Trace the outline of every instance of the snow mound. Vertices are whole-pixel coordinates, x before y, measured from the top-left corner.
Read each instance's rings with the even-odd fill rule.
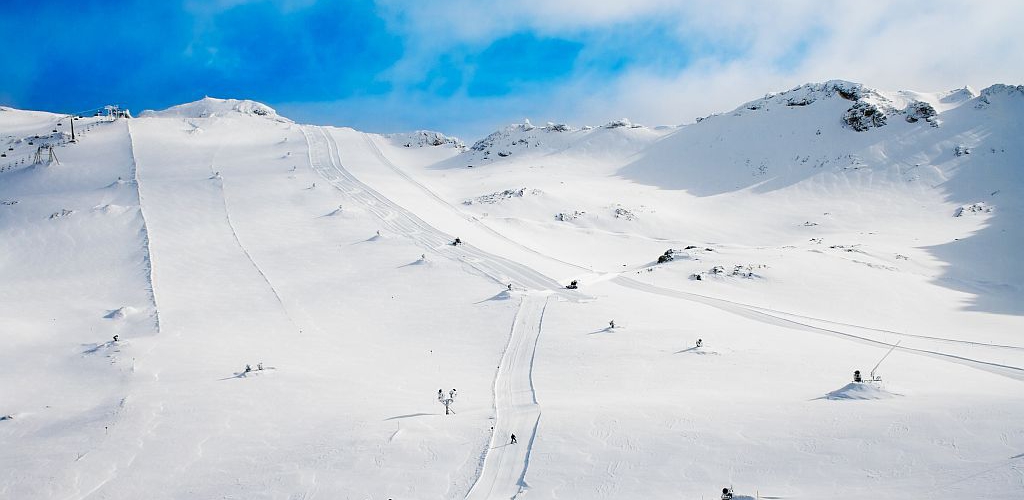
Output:
[[[138,309],[130,306],[123,306],[113,310],[109,310],[103,317],[107,319],[123,319],[131,315],[138,313]]]
[[[489,298],[485,300],[490,301],[495,301],[508,300],[512,297],[512,293],[508,290],[504,290]]]
[[[292,121],[277,114],[276,110],[264,104],[252,100],[222,99],[206,97],[193,102],[173,106],[161,111],[146,110],[139,116],[146,117],[205,118],[239,114],[265,118],[288,123]]]
[[[118,215],[123,214],[131,210],[134,207],[112,204],[105,204],[107,205],[96,206],[93,210],[104,214],[113,215]]]
[[[870,400],[887,399],[899,395],[886,390],[876,382],[852,382],[839,389],[831,392],[824,396],[825,399],[834,400]]]

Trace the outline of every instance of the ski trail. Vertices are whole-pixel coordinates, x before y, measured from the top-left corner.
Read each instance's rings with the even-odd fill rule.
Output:
[[[231,217],[227,197],[222,177],[214,180],[217,184],[221,195],[221,199],[227,224],[233,238],[239,248],[269,288],[280,307],[284,315],[294,328],[296,332],[300,331],[297,324],[291,316],[278,291],[266,274],[253,258],[249,251],[241,241]]]
[[[1024,346],[1019,346],[991,343],[914,334],[858,325],[809,316],[769,309],[752,305],[740,304],[747,308],[770,314],[779,317],[797,318],[817,322],[844,327],[854,328],[860,330],[882,333],[937,342],[963,345],[975,347],[1016,350],[1024,350]]]
[[[768,313],[740,303],[676,290],[667,289],[640,282],[630,278],[620,276],[611,280],[616,284],[637,290],[686,300],[703,304],[763,323],[790,328],[796,328],[811,332],[827,334],[874,345],[890,347],[889,343],[879,340],[842,331],[820,327]],[[898,349],[961,364],[1018,380],[1024,380],[1024,368],[980,360],[937,351],[902,346]]]
[[[328,132],[321,127],[303,126],[301,130],[306,138],[309,149],[310,166],[333,186],[360,204],[379,219],[387,230],[408,237],[427,249],[463,263],[495,281],[504,284],[512,283],[528,290],[539,290],[555,292],[571,300],[583,300],[588,297],[578,292],[566,289],[556,281],[524,265],[487,252],[468,244],[454,246],[449,243],[455,238],[437,229],[357,179],[345,168],[340,160],[337,144]]]
[[[426,186],[410,176],[387,158],[369,134],[363,133],[363,137],[374,156],[378,158],[381,164],[387,167],[409,183],[416,187],[449,211],[483,229],[507,244],[515,246],[533,255],[546,259],[552,260],[561,264],[586,272],[593,272],[591,269],[547,255],[505,236],[474,216],[466,214],[439,196]]]
[[[482,470],[467,495],[467,499],[515,498],[528,487],[526,476],[541,414],[532,380],[532,369],[548,296],[534,293],[524,295],[514,321],[508,344],[503,354],[495,380],[494,391],[495,418],[491,441],[484,453]],[[509,437],[516,433],[517,443],[511,445]]]

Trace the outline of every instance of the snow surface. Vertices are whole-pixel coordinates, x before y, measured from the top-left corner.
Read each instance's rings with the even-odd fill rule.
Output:
[[[0,498],[715,498],[725,485],[747,498],[1016,498],[1024,496],[1024,270],[1015,257],[1024,241],[1022,218],[1024,89],[1006,85],[937,93],[878,91],[848,81],[799,86],[682,127],[646,128],[621,119],[601,127],[512,125],[467,148],[438,132],[374,135],[349,129],[298,125],[253,101],[206,99],[128,120],[76,120],[77,144],[53,133],[60,116],[0,108],[0,262],[0,458]],[[878,369],[886,382],[851,383],[853,370],[868,373],[897,340],[900,344]],[[47,135],[60,163],[34,163],[34,152]],[[853,107],[880,112],[867,128],[849,123]],[[457,388],[453,414],[445,415],[435,391]]]

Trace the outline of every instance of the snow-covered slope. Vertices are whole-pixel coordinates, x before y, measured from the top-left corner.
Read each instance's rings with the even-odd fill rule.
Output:
[[[1009,85],[938,93],[880,91],[847,81],[798,86],[681,127],[647,128],[620,120],[598,127],[512,125],[468,147],[435,131],[379,136],[343,128],[300,126],[251,101],[205,99],[128,120],[76,120],[79,141],[70,144],[56,114],[0,110],[0,272],[0,427],[0,497],[23,498],[712,498],[731,485],[742,498],[1014,498],[1023,494],[1024,337],[1024,272],[1014,258],[1021,243],[1024,88]],[[853,369],[883,380],[851,383]],[[437,389],[456,413],[446,416]]]

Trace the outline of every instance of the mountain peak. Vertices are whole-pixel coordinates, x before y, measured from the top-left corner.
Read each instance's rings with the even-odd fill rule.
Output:
[[[144,117],[150,116],[171,117],[204,118],[227,115],[233,113],[268,118],[276,121],[291,122],[289,119],[279,116],[275,110],[267,105],[256,101],[244,99],[222,99],[206,96],[199,100],[170,107],[161,111],[146,110],[140,115]]]

